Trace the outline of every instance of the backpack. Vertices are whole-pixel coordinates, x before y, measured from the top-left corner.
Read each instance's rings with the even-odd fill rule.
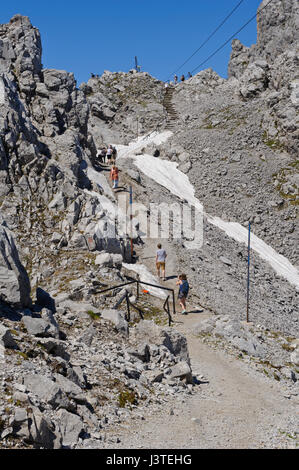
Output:
[[[182,294],[186,297],[187,297],[189,290],[189,285],[187,280],[184,280],[181,286],[181,289],[180,290]]]
[[[118,168],[114,168],[116,169],[112,169],[111,172],[111,176],[113,180],[118,179]]]

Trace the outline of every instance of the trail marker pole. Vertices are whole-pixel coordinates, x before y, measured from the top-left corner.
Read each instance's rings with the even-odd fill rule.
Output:
[[[250,287],[249,289],[250,283],[250,243],[251,225],[249,221],[248,236],[248,259],[247,278],[247,314],[246,318],[247,324],[249,321],[249,303]]]
[[[131,253],[131,262],[133,259],[133,237],[132,239],[133,231],[132,222],[133,216],[132,209],[133,199],[133,195],[132,186],[130,186],[130,235]]]

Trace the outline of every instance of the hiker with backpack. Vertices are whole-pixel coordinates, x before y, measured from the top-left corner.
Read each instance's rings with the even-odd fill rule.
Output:
[[[112,181],[113,185],[113,189],[117,189],[118,188],[119,176],[119,171],[115,164],[113,164],[110,173],[110,178]]]
[[[114,164],[116,163],[117,151],[116,147],[112,147],[112,163]]]
[[[164,278],[162,279],[165,281],[166,281],[165,272],[165,265],[167,254],[165,250],[166,249],[162,249],[162,245],[158,243],[157,247],[158,249],[156,253],[156,262],[157,274],[159,278]],[[162,271],[162,277],[160,275],[160,268]]]
[[[179,290],[178,295],[179,303],[182,309],[182,313],[183,315],[187,315],[186,308],[186,301],[189,291],[189,284],[187,280],[186,274],[182,274],[178,276],[178,279],[176,285],[179,285]]]
[[[181,77],[181,82],[184,82],[185,81],[185,77],[183,74]]]
[[[178,81],[178,79],[177,75],[174,75],[174,84],[176,85]]]

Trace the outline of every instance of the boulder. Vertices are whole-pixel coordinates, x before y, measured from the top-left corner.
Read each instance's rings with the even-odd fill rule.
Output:
[[[187,384],[188,383],[192,385],[193,381],[191,369],[188,363],[184,361],[181,361],[175,365],[171,368],[170,374],[167,376],[171,379],[179,378],[181,380],[185,380]]]
[[[52,312],[44,308],[42,312],[43,318],[35,318],[28,316],[24,316],[22,320],[27,330],[28,334],[39,337],[48,337],[59,338],[59,328],[53,316]]]
[[[189,357],[187,341],[185,336],[169,327],[162,328],[157,325],[152,321],[148,320],[144,320],[137,324],[133,331],[134,336],[138,342],[144,342],[150,344],[160,345],[164,345],[172,354],[189,363],[190,360]]]
[[[11,349],[18,349],[18,346],[11,333],[9,329],[3,325],[0,324],[0,346]]]
[[[101,312],[101,317],[106,320],[108,320],[113,323],[118,332],[119,332],[125,336],[128,336],[129,334],[128,322],[124,319],[124,314],[122,314],[118,311],[113,309],[106,309]]]
[[[28,390],[39,398],[42,403],[51,405],[54,409],[59,407],[62,408],[69,408],[70,404],[68,399],[65,394],[59,386],[52,380],[47,377],[42,376],[37,374],[30,374],[24,377],[24,384]]]
[[[0,214],[0,299],[9,304],[15,307],[31,307],[30,289],[31,291],[29,278],[27,273],[19,258],[18,250],[17,250],[12,233],[10,231],[6,226]]]
[[[135,349],[132,349],[128,350],[128,354],[139,359],[140,360],[146,363],[150,361],[150,348],[148,344],[146,343],[144,343],[140,345]]]
[[[28,414],[26,409],[24,408],[19,408],[17,407],[14,414],[13,421],[12,419],[13,434],[19,437],[20,438],[27,440],[29,439]]]
[[[32,412],[30,417],[29,440],[36,448],[52,449],[61,447],[60,442],[60,436],[54,431],[54,427],[50,420],[43,415],[38,408],[32,408]]]
[[[63,409],[62,409],[57,412],[56,416],[57,416],[59,422],[59,426],[62,439],[62,448],[73,448],[77,443],[80,435],[84,430],[84,426],[82,421],[80,417]]]
[[[40,338],[38,341],[39,345],[40,344],[46,349],[47,353],[52,355],[55,356],[61,357],[63,359],[67,361],[70,359],[70,355],[67,351],[65,343],[61,340],[53,338]]]

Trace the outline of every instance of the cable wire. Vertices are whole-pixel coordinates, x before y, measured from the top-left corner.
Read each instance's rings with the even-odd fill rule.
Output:
[[[252,17],[237,31],[215,51],[206,59],[194,69],[193,70],[191,73],[192,74],[208,61],[213,57],[222,49],[238,34],[251,22],[256,18],[257,14],[259,14],[265,9],[266,9],[273,0],[270,0],[269,2]]]
[[[170,74],[167,80],[165,81],[168,81],[171,76],[176,73],[196,54],[201,50],[204,46],[216,33],[225,23],[233,14],[244,1],[245,0],[240,0],[239,2],[233,9],[226,17],[218,26],[209,36],[199,47],[180,67]]]

